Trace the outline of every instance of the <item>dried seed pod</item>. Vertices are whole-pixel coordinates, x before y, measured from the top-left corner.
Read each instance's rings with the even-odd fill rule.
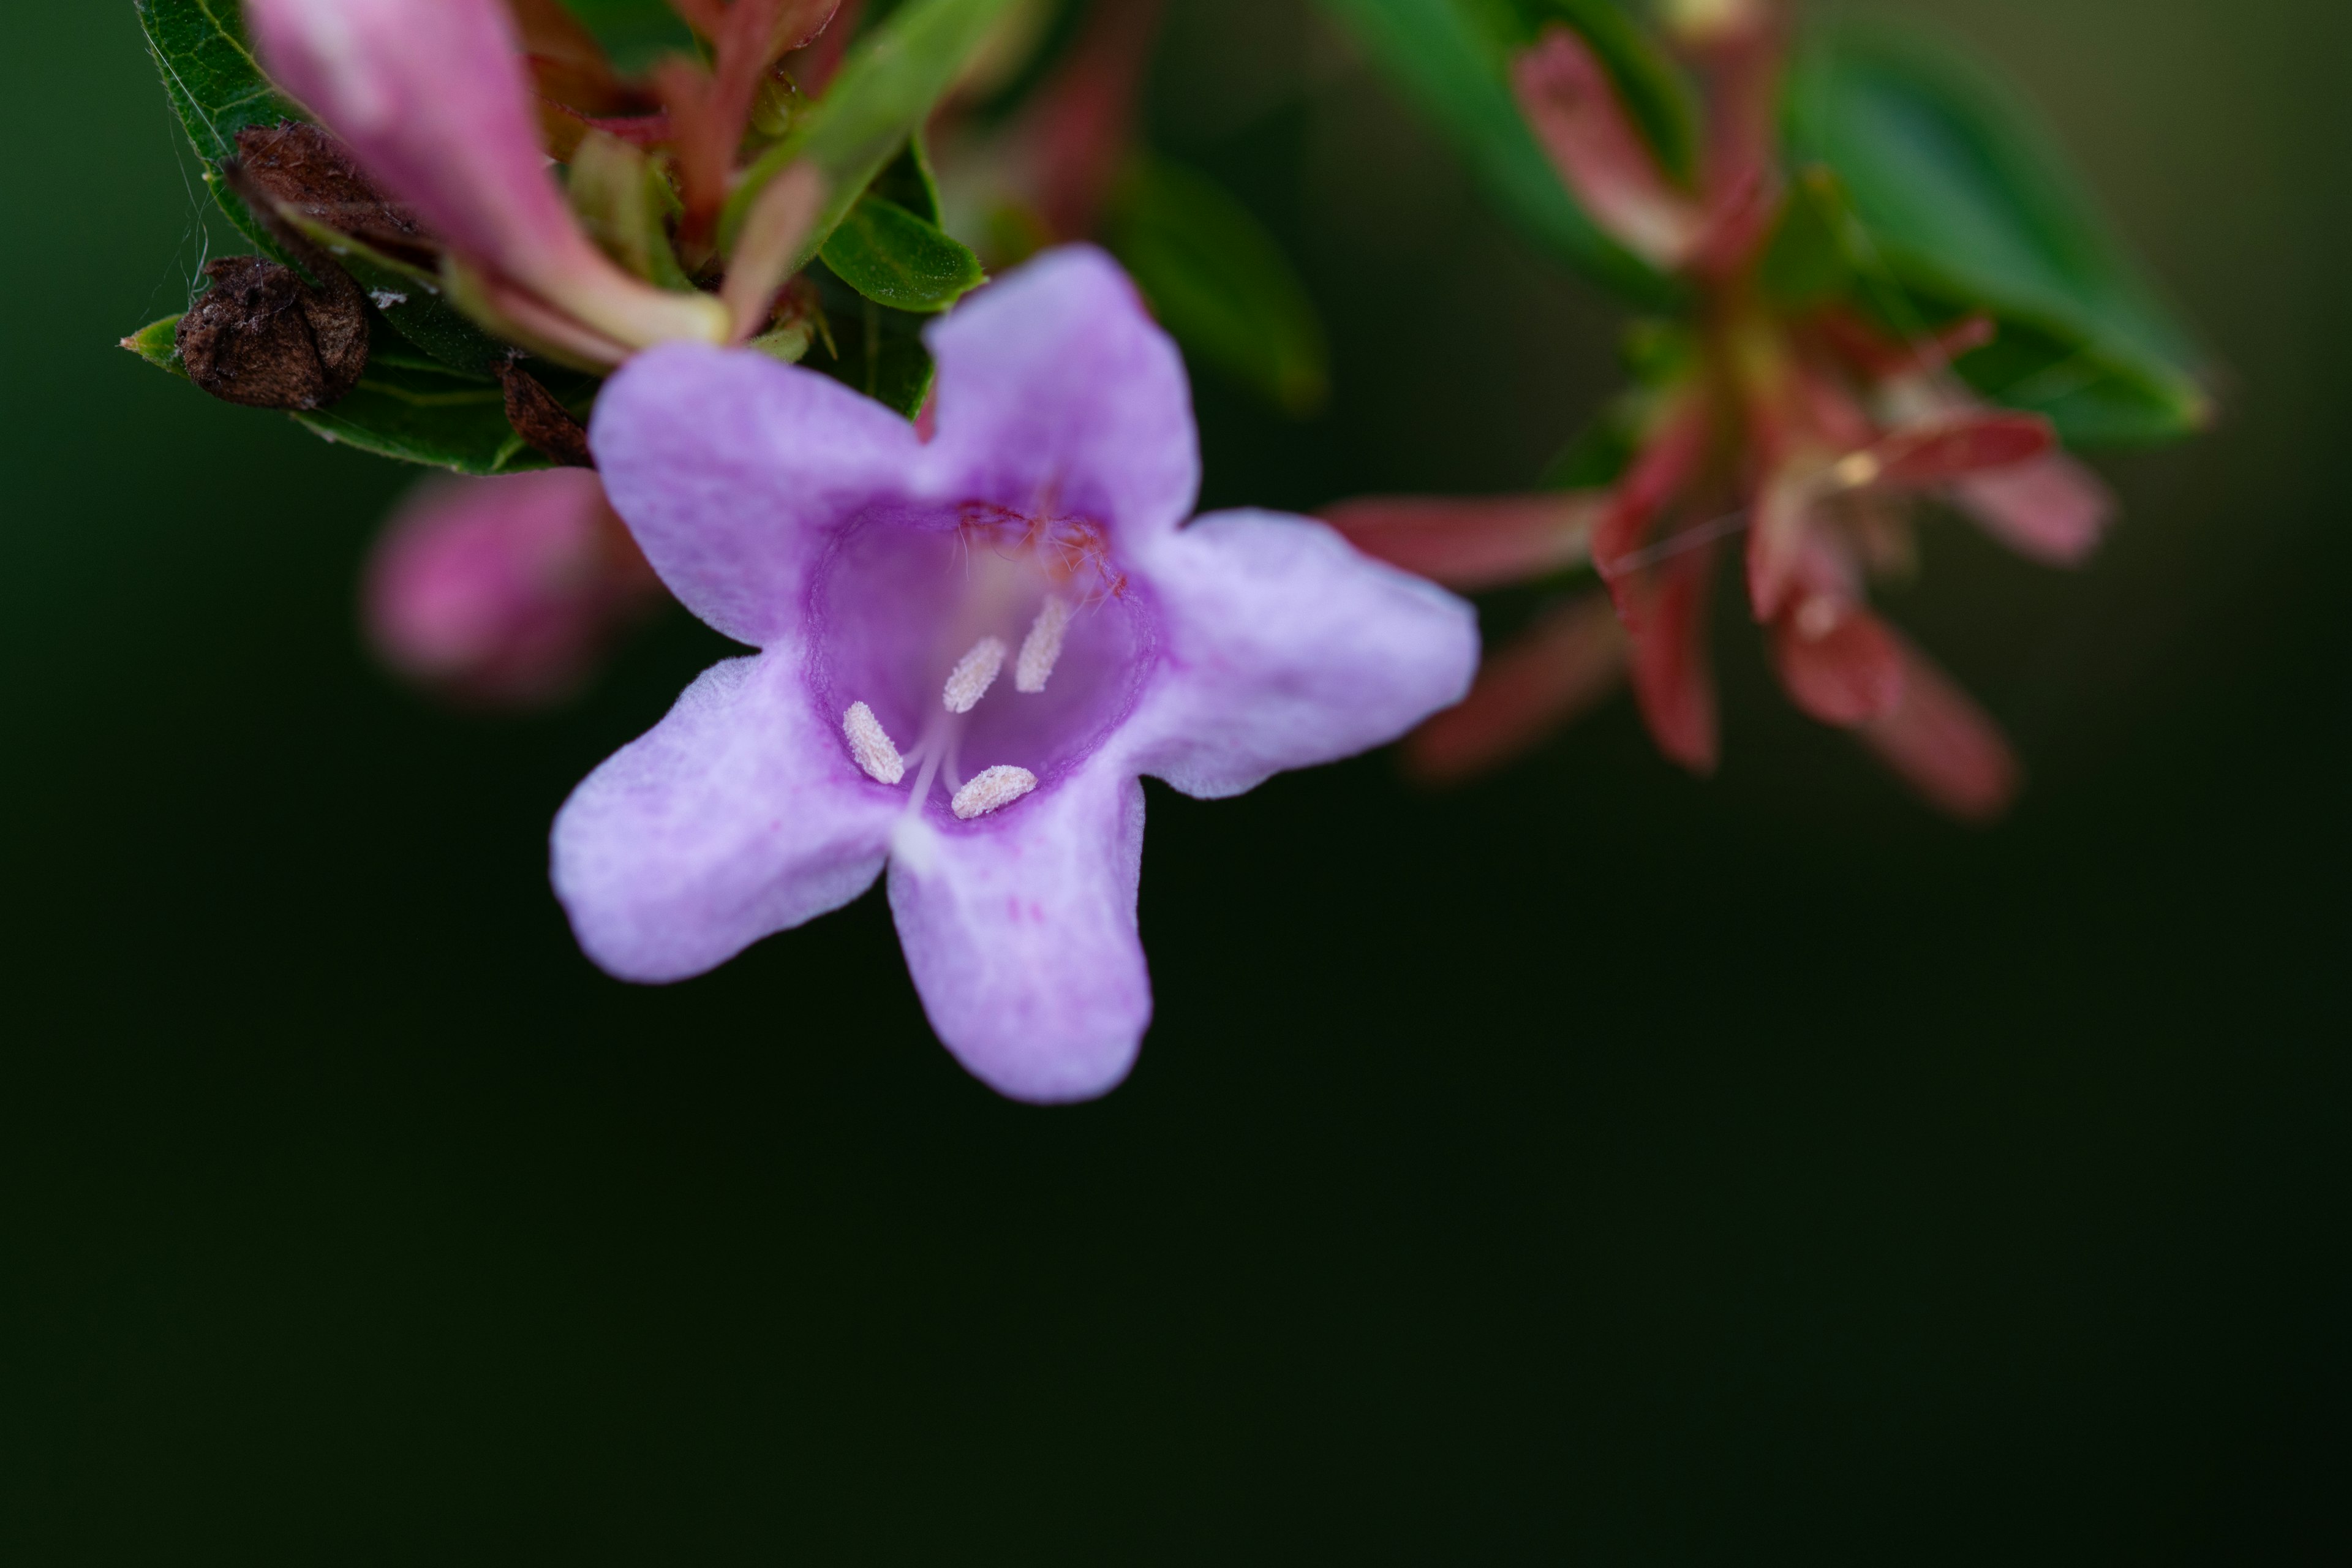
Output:
[[[214,285],[192,305],[176,328],[175,342],[191,379],[205,392],[230,403],[278,409],[314,409],[332,403],[350,391],[366,364],[364,313],[339,310],[283,265],[256,256],[216,259],[205,269]]]
[[[511,426],[531,447],[560,466],[592,469],[596,466],[589,450],[586,429],[540,382],[509,360],[498,368],[505,396],[505,411]]]
[[[279,207],[335,229],[389,257],[428,268],[437,266],[441,247],[408,207],[385,196],[342,145],[320,126],[289,121],[275,127],[247,126],[236,133],[238,160],[250,182]]]

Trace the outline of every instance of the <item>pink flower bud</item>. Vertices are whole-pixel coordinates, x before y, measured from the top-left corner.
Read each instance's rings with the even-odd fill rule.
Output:
[[[365,574],[364,610],[369,637],[383,661],[406,677],[462,700],[497,706],[537,706],[566,697],[587,678],[613,632],[659,599],[660,585],[605,500],[596,474],[578,468],[487,479],[438,479],[419,486],[381,534]]]
[[[707,297],[658,290],[630,277],[599,252],[577,226],[548,173],[526,71],[509,16],[499,0],[248,0],[246,11],[263,60],[275,79],[317,112],[383,184],[415,208],[464,267],[486,275],[486,286],[468,294],[503,302],[517,291],[590,332],[562,334],[575,353],[604,339],[612,347],[600,356],[616,362],[629,350],[676,338],[724,342],[730,325],[723,307]]]
[[[1705,236],[1706,219],[1697,202],[1672,186],[1596,55],[1578,35],[1557,23],[1546,28],[1538,43],[1513,61],[1512,80],[1522,111],[1561,177],[1596,223],[1626,247],[1662,268],[1675,269],[1690,260]]]

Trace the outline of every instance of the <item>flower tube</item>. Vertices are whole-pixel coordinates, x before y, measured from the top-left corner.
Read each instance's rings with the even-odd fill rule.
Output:
[[[455,293],[473,308],[575,357],[615,364],[632,350],[671,340],[725,341],[730,325],[724,306],[703,295],[658,290],[629,276],[598,251],[577,225],[551,177],[537,132],[533,97],[510,18],[499,0],[248,0],[247,12],[262,60],[273,76],[323,119],[374,177],[415,211],[445,244]]]

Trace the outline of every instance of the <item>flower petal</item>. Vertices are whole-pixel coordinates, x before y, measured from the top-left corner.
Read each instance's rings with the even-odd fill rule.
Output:
[[[1904,668],[1902,701],[1892,712],[1861,726],[1858,735],[1890,767],[1932,804],[1954,816],[1971,822],[1990,821],[2006,812],[2021,784],[2021,767],[1998,726],[1967,693],[1918,649],[1897,639]]]
[[[1822,597],[1808,600],[1779,617],[1773,625],[1772,649],[1776,670],[1791,700],[1811,717],[1828,724],[1850,728],[1889,714],[1900,707],[1904,692],[1905,662],[1898,645],[1883,622],[1865,610]]]
[[[2116,498],[2098,476],[2084,465],[2059,452],[2015,467],[1970,476],[1953,487],[1955,499],[1989,533],[2021,554],[2053,565],[2076,564],[2094,549],[2116,512]]]
[[[1473,776],[1509,759],[1591,709],[1623,682],[1628,642],[1606,593],[1592,593],[1550,612],[1525,635],[1486,660],[1468,699],[1430,719],[1408,739],[1405,754],[1411,772],[1430,783],[1449,783]]]
[[[1337,503],[1324,510],[1322,518],[1363,552],[1454,588],[1477,590],[1539,576],[1590,560],[1589,542],[1594,521],[1610,504],[1606,492],[1587,491],[1482,498],[1420,497],[1365,497]]]
[[[799,675],[797,648],[780,647],[763,655],[724,662],[703,673],[656,728],[607,760],[577,788],[555,818],[551,880],[583,948],[604,970],[623,979],[654,984],[682,979],[713,968],[760,939],[846,904],[868,888],[880,870],[904,795],[863,778],[831,725],[811,709]]]
[[[1631,678],[1642,715],[1656,746],[1671,760],[1698,774],[1711,774],[1718,761],[1719,740],[1716,695],[1707,646],[1706,612],[1713,577],[1714,546],[1707,545],[1680,553],[1643,576],[1612,587],[1632,637]],[[1637,615],[1626,616],[1628,601],[1639,602]]]
[[[1073,511],[1109,524],[1118,541],[1138,542],[1175,529],[1190,514],[1197,494],[1200,465],[1188,384],[1176,346],[1148,316],[1133,286],[1107,255],[1090,247],[1075,246],[1048,252],[971,297],[924,335],[937,361],[937,436],[926,451],[941,483],[962,491],[961,497],[1027,510],[1040,507]]]
[[[839,524],[873,504],[908,492],[922,447],[908,422],[827,377],[780,363],[757,353],[674,343],[638,355],[607,383],[599,396],[590,437],[608,494],[661,578],[696,615],[727,636],[760,647],[789,634],[799,624],[806,571]]]
[[[1918,489],[2027,463],[2048,453],[2055,443],[2055,430],[2044,416],[1992,409],[1961,409],[1896,429],[1870,448],[1847,459],[1863,483],[1883,489]]]
[[[1687,260],[1703,235],[1704,216],[1696,203],[1669,185],[1653,152],[1624,106],[1601,61],[1580,37],[1562,25],[1547,26],[1536,45],[1515,58],[1511,69],[1513,88],[1527,121],[1569,189],[1604,230],[1628,248],[1660,268],[1673,269]]]
[[[1130,764],[1200,798],[1214,798],[1245,792],[1276,772],[1337,760],[1392,740],[1433,712],[1461,700],[1479,658],[1475,617],[1469,605],[1440,588],[1360,554],[1330,528],[1305,518],[1238,511],[1209,515],[1159,541],[1138,564],[1164,615],[1163,668],[1128,730]]]
[[[1087,1100],[1107,1092],[1128,1075],[1151,1016],[1151,994],[1136,918],[1145,803],[1139,782],[1117,766],[1097,765],[964,831],[941,831],[919,822],[908,823],[889,869],[888,895],[909,971],[934,1030],[967,1069],[1007,1097],[1043,1104]]]

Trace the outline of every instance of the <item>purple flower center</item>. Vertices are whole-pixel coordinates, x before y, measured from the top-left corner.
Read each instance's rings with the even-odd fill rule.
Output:
[[[876,784],[908,792],[908,808],[945,824],[984,817],[1065,778],[1101,746],[1131,710],[1156,655],[1157,620],[1146,595],[1116,567],[1103,526],[1087,518],[1055,515],[1049,501],[1026,513],[992,503],[968,502],[958,508],[881,507],[862,513],[840,531],[812,580],[807,612],[812,700],[839,727],[847,753]]]

